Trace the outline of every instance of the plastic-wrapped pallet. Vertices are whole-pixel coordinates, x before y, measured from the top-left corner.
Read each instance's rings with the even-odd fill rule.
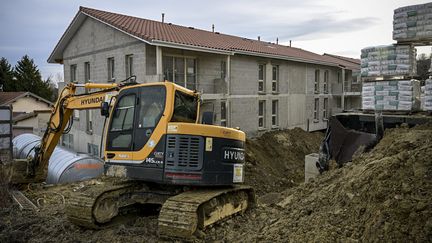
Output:
[[[422,100],[422,104],[423,110],[428,111],[432,111],[432,79],[427,79],[425,82],[424,90],[423,95],[424,93],[424,100]]]
[[[432,40],[432,3],[427,3],[425,4],[413,5],[399,8],[394,10],[393,21],[393,39],[397,41],[411,41]]]
[[[374,110],[375,108],[375,82],[364,82],[362,88],[362,109],[367,110]]]
[[[419,81],[415,80],[401,80],[397,81],[387,81],[365,82],[363,83],[362,94],[362,109],[367,110],[406,111],[414,111],[419,109],[418,104],[419,104],[418,99],[420,91]]]
[[[382,46],[368,47],[361,50],[361,76],[364,77],[391,76],[413,76],[417,73],[416,66],[417,66],[416,59],[416,49],[409,45],[390,45],[386,46]]]

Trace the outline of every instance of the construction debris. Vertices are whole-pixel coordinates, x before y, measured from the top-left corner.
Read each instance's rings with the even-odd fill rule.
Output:
[[[15,190],[11,190],[10,193],[13,199],[19,206],[21,210],[31,210],[38,211],[38,207],[24,195],[21,191]]]

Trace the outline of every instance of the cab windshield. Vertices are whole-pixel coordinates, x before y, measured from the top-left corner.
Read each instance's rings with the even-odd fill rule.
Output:
[[[128,89],[122,92],[116,105],[113,112],[112,119],[107,138],[107,150],[133,151],[140,150],[147,142],[155,129],[161,118],[165,109],[165,102],[166,90],[164,86],[158,86],[147,86]]]

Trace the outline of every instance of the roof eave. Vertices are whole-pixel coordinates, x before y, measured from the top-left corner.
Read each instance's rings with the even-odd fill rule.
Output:
[[[157,46],[173,48],[179,48],[187,50],[195,51],[212,53],[217,54],[230,55],[234,55],[234,52],[225,50],[220,50],[211,48],[195,46],[191,45],[183,44],[172,42],[163,41],[159,40],[153,40],[150,44],[156,45]]]
[[[44,102],[51,106],[53,106],[53,104],[52,102],[45,99],[37,95],[32,93],[33,92],[26,92],[4,103],[5,104],[10,104],[23,97],[30,96],[37,100],[43,101]]]
[[[299,62],[311,64],[316,64],[329,66],[340,67],[338,64],[334,63],[324,62],[313,60],[300,58],[287,56],[278,55],[262,53],[253,52],[243,51],[237,51],[234,53],[239,54],[241,54],[246,55],[264,57],[278,59],[290,61],[294,61]]]
[[[144,42],[148,44],[152,44],[149,41],[139,37],[131,34],[125,31],[106,22],[80,10],[70,24],[64,33],[54,49],[48,59],[48,63],[61,63],[61,60],[63,60],[63,52],[70,40],[87,17],[91,18],[95,20],[113,28],[127,35]]]
[[[79,11],[70,24],[56,45],[54,49],[47,60],[48,63],[60,63],[63,59],[63,51],[64,49],[70,41],[70,40],[83,22],[85,21],[86,15],[84,15],[82,11]]]

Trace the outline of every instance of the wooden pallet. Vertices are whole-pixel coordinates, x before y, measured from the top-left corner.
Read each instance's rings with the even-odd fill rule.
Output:
[[[368,82],[385,81],[394,81],[407,80],[416,79],[420,78],[418,76],[402,75],[395,76],[391,75],[383,75],[385,76],[367,77],[363,77],[361,78],[363,82]]]
[[[366,114],[374,114],[378,112],[380,112],[384,115],[410,115],[418,112],[414,111],[410,111],[392,110],[378,110],[362,109],[361,111]]]
[[[428,38],[423,38],[421,39],[409,39],[401,40],[397,41],[397,45],[404,45],[421,46],[431,46],[432,44],[432,39]]]

